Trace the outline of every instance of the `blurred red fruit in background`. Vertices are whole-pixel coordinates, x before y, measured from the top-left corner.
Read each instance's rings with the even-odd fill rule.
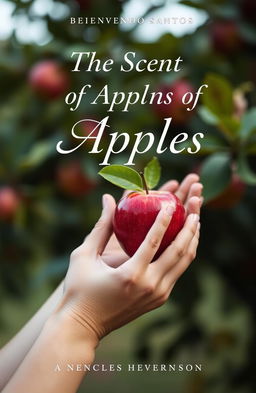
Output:
[[[86,10],[90,8],[91,4],[91,0],[76,0],[76,1],[79,5],[81,9],[82,10]]]
[[[29,74],[29,82],[34,91],[43,97],[50,99],[55,99],[61,96],[68,90],[70,83],[68,74],[57,61],[53,60],[45,60],[33,66]]]
[[[212,45],[215,51],[224,54],[228,55],[239,51],[242,45],[242,40],[236,22],[230,20],[226,21],[216,21],[210,25],[210,37]]]
[[[207,203],[206,205],[210,207],[215,208],[225,209],[232,208],[238,204],[241,200],[245,193],[246,187],[245,183],[243,182],[237,174],[233,174],[231,182],[227,188],[218,196],[212,200],[208,202]]]
[[[81,196],[87,194],[95,188],[96,182],[86,176],[83,171],[79,162],[77,161],[70,161],[58,167],[57,172],[57,179],[58,187],[65,193],[71,196]]]
[[[99,124],[98,126],[99,121],[95,119],[91,118],[92,119],[82,123],[81,123],[79,135],[84,136],[88,136],[92,133],[91,137],[94,138],[96,138],[99,132],[100,126]],[[87,139],[86,143],[92,145],[90,144],[94,144],[95,140],[96,139]],[[104,134],[103,135],[104,137]]]
[[[0,219],[8,220],[13,218],[20,204],[20,199],[16,191],[12,188],[8,186],[7,186],[0,188]]]
[[[162,119],[166,117],[172,117],[172,121],[174,124],[183,125],[187,123],[193,115],[194,111],[187,111],[187,106],[182,103],[182,99],[184,95],[188,92],[194,93],[194,89],[192,85],[187,81],[182,79],[176,81],[169,85],[165,84],[166,85],[161,85],[155,90],[162,93],[163,93],[163,98],[164,100],[168,92],[173,92],[172,98],[172,102],[166,105],[162,103],[157,105],[157,99],[155,100],[154,105],[154,109],[156,114]]]

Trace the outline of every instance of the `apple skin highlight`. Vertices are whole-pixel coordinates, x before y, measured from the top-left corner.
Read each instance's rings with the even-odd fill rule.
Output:
[[[163,191],[149,191],[149,194],[142,192],[132,192],[120,200],[116,208],[113,220],[113,226],[114,232],[120,244],[125,252],[131,257],[137,250],[143,241],[154,222],[163,204],[169,203],[174,206],[175,209],[170,223],[159,247],[153,259],[154,260],[158,258],[165,249],[169,246],[183,226],[185,222],[185,209],[181,202],[174,194]]]

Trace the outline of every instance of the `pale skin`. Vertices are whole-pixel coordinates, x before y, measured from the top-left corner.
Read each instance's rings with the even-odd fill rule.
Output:
[[[116,201],[109,195],[103,197],[103,211],[100,219],[81,246],[72,253],[69,268],[65,279],[37,313],[27,324],[0,352],[0,365],[1,375],[0,388],[5,393],[23,392],[30,393],[53,392],[60,391],[64,393],[76,392],[86,372],[66,372],[66,364],[89,364],[93,362],[96,348],[103,337],[113,330],[133,320],[139,316],[163,304],[169,296],[176,281],[195,257],[198,243],[200,226],[199,220],[202,186],[197,175],[189,174],[180,185],[175,181],[169,181],[161,189],[176,193],[185,205],[187,212],[187,219],[184,227],[175,240],[153,264],[150,263],[171,219],[172,211],[162,210],[143,243],[134,256],[130,258],[123,252],[112,232],[111,223]],[[54,371],[57,363],[62,371]]]

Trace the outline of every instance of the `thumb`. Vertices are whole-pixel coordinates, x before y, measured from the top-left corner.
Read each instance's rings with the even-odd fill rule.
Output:
[[[116,204],[114,198],[108,194],[104,194],[102,198],[103,208],[101,216],[95,225],[92,231],[87,237],[85,242],[87,248],[94,252],[98,254],[102,253],[109,239],[112,234],[112,220],[114,213]]]

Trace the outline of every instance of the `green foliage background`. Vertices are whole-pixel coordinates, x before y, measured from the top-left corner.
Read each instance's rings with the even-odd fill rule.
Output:
[[[169,304],[160,311],[132,324],[132,360],[177,363],[203,363],[203,373],[161,376],[127,374],[117,378],[117,389],[125,391],[131,386],[139,392],[139,386],[154,392],[153,377],[164,392],[251,393],[255,391],[255,335],[256,209],[255,189],[256,151],[256,31],[255,20],[246,18],[242,12],[242,1],[222,0],[191,0],[180,3],[207,11],[209,19],[192,34],[177,38],[168,33],[152,43],[138,42],[131,32],[120,31],[118,25],[101,25],[92,30],[85,25],[70,25],[66,19],[54,20],[48,15],[43,17],[53,38],[47,45],[20,44],[14,33],[8,40],[0,42],[0,74],[1,84],[0,101],[0,186],[13,186],[22,196],[22,201],[13,221],[0,221],[1,314],[0,320],[3,337],[7,338],[11,323],[11,332],[19,328],[20,321],[8,315],[19,307],[26,309],[36,295],[50,291],[64,276],[71,250],[79,244],[91,228],[100,213],[101,195],[110,191],[117,199],[122,192],[96,176],[103,156],[87,155],[88,149],[80,149],[71,156],[60,156],[55,150],[56,141],[63,139],[70,143],[70,129],[75,122],[89,115],[100,119],[106,115],[104,106],[89,107],[83,104],[77,112],[70,112],[64,102],[64,97],[51,101],[40,98],[32,90],[28,82],[28,72],[34,64],[45,59],[55,59],[71,70],[70,54],[71,50],[96,51],[100,58],[118,57],[118,52],[135,51],[145,58],[183,58],[185,67],[182,75],[196,87],[205,82],[210,85],[196,113],[186,125],[173,127],[173,136],[181,132],[195,133],[204,130],[206,136],[200,154],[195,156],[183,154],[178,155],[164,154],[159,157],[162,167],[162,182],[172,177],[180,180],[188,173],[201,167],[206,202],[221,194],[231,181],[232,171],[236,172],[246,184],[246,193],[235,207],[228,209],[214,209],[206,204],[202,212],[202,237],[197,260],[177,284]],[[78,92],[83,84],[92,84],[98,92],[107,82],[112,90],[141,90],[147,82],[153,88],[163,82],[171,82],[180,75],[111,72],[97,73],[70,73],[72,90]],[[127,113],[115,112],[109,117],[113,129],[128,132],[132,135],[142,130],[155,130],[156,137],[162,133],[163,121],[156,116],[150,107],[136,105]],[[96,182],[96,186],[86,194],[75,198],[67,194],[59,187],[57,175],[59,165],[69,160],[79,162],[86,177]],[[211,43],[211,25],[220,20],[231,20],[236,23],[241,42],[231,51],[218,52]],[[75,0],[63,2],[70,8],[70,15],[119,16],[122,10],[122,3],[114,0],[96,0],[81,10]],[[129,351],[122,342],[124,334],[129,336],[129,327],[108,337],[101,356],[105,362],[127,360],[122,351]],[[236,89],[244,90],[249,107],[241,118],[234,118],[233,94]],[[90,386],[81,387],[81,391],[100,391],[103,377],[106,389],[113,392],[115,379],[96,375]],[[33,1],[9,1],[15,5],[14,15],[25,13],[34,19],[30,12]],[[155,152],[150,152],[136,159],[137,169],[142,168]],[[128,152],[116,156],[111,163],[124,163],[128,156]],[[164,5],[166,1],[152,6],[152,11]]]

